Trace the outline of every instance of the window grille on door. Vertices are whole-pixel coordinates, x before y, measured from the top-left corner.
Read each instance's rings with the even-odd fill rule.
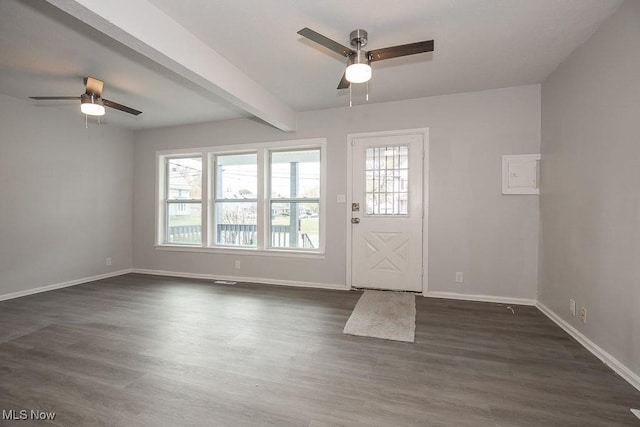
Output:
[[[372,147],[366,149],[365,180],[365,215],[408,215],[408,146],[388,146],[386,147]]]

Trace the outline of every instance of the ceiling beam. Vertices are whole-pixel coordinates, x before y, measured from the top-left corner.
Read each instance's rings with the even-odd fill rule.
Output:
[[[164,67],[172,71],[243,110],[284,131],[294,131],[296,126],[296,114],[292,109],[203,42],[161,10],[145,0],[46,0],[51,4]]]

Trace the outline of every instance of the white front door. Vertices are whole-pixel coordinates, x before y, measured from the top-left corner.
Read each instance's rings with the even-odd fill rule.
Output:
[[[422,292],[423,252],[423,172],[424,134],[414,134],[356,137],[352,139],[352,159],[351,252],[351,286],[356,287]]]

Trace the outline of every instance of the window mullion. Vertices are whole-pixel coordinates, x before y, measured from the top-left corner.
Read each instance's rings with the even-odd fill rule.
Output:
[[[214,231],[215,229],[215,221],[214,216],[216,207],[215,204],[215,182],[214,177],[216,172],[215,159],[215,155],[210,152],[206,153],[207,167],[207,176],[206,174],[207,189],[206,193],[203,193],[203,197],[207,206],[207,218],[206,216],[207,226],[206,247],[210,247],[214,245],[215,241]]]
[[[205,247],[209,245],[209,233],[208,229],[209,221],[208,222],[209,214],[208,192],[209,184],[209,156],[205,153],[201,154],[202,163],[201,186],[201,246]]]
[[[213,199],[214,202],[234,203],[247,203],[252,202],[257,203],[259,199],[251,199],[247,198],[237,199],[229,199],[222,198],[218,199]]]
[[[273,202],[300,203],[318,203],[320,202],[320,198],[271,198],[270,201]]]
[[[219,213],[218,211],[219,207],[218,203],[221,175],[218,163],[218,156],[212,153],[212,159],[213,169],[211,172],[212,185],[210,191],[212,198],[212,212],[210,213],[210,217],[212,225],[210,232],[211,236],[211,245],[218,245],[218,227]]]
[[[257,223],[257,231],[256,235],[257,241],[257,249],[262,250],[266,248],[266,238],[267,234],[266,230],[268,227],[268,221],[266,217],[268,210],[268,206],[265,205],[268,192],[266,175],[267,171],[266,164],[266,149],[257,150],[257,212],[256,217]]]
[[[168,204],[169,196],[169,158],[165,158],[164,161],[164,200],[164,205],[162,223],[163,223],[162,230],[162,235],[160,239],[163,243],[167,243],[169,238],[169,202]]]

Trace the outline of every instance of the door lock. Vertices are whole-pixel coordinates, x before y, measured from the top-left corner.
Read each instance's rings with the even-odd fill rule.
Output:
[[[352,224],[359,224],[360,222],[360,218],[352,218],[351,221]]]
[[[360,209],[360,205],[361,204],[353,202],[355,203],[352,203],[352,212],[358,212]]]

